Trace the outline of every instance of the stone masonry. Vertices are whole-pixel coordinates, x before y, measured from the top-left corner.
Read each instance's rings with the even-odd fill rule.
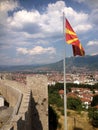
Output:
[[[27,81],[26,84],[19,83],[15,81],[9,80],[5,78],[0,79],[0,92],[9,103],[10,106],[13,107],[13,111],[12,114],[9,119],[3,126],[0,130],[48,130],[48,97],[47,86],[48,82],[46,77],[42,75],[35,75],[33,76],[27,76],[26,81]]]

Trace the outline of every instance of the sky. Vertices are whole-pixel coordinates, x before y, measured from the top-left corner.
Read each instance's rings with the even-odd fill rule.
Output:
[[[64,11],[66,17],[70,23],[75,32],[76,32],[79,39],[85,51],[85,55],[94,55],[98,54],[98,0],[61,0],[63,1],[55,0],[0,0],[0,65],[23,65],[38,64],[42,64],[53,63],[63,59],[64,57],[64,51],[67,58],[73,56],[72,47],[71,45],[66,44],[64,35],[63,30],[63,13]]]

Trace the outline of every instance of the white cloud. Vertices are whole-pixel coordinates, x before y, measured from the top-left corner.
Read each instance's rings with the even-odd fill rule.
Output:
[[[82,33],[89,31],[91,28],[92,30],[92,24],[88,21],[89,17],[89,15],[85,13],[81,12],[77,12],[70,7],[66,8],[68,7],[65,8],[66,16],[69,20],[70,23],[76,32],[80,33],[84,32]]]
[[[63,10],[65,12],[68,19],[74,30],[79,33],[86,32],[92,29],[92,25],[89,20],[89,16],[88,14],[83,12],[79,12],[70,7],[66,7],[66,5],[64,1],[58,1],[55,3],[51,3],[45,8],[44,12],[39,12],[38,10],[34,9],[29,11],[20,7],[21,8],[20,10],[18,4],[16,1],[12,0],[2,0],[0,3],[2,3],[2,10],[0,10],[0,23],[1,21],[0,28],[0,47],[3,47],[3,50],[7,50],[7,46],[9,51],[5,51],[6,55],[12,54],[13,57],[17,56],[16,58],[12,58],[12,62],[15,63],[15,59],[16,59],[17,63],[22,61],[22,57],[26,60],[27,55],[29,60],[29,56],[34,56],[35,59],[32,60],[36,60],[36,55],[37,56],[40,57],[40,62],[43,62],[42,57],[38,55],[44,55],[45,53],[45,58],[44,60],[49,60],[47,57],[51,58],[51,54],[53,54],[52,57],[55,60],[54,56],[57,50],[53,47],[49,47],[53,45],[57,47],[58,50],[60,50],[58,43],[57,46],[56,45],[56,43],[62,42],[63,36],[63,18],[62,14]],[[13,49],[12,50],[16,48],[17,48],[15,53],[14,51],[14,53],[9,50]],[[10,15],[9,17],[8,12],[8,11],[12,11]],[[92,13],[96,15],[97,15],[97,11]],[[56,56],[59,57],[60,53]],[[14,10],[17,8],[18,6],[18,10]],[[32,44],[34,48],[31,47]],[[9,62],[11,61],[10,57]],[[21,56],[21,58],[19,57],[17,57]],[[26,61],[22,62],[25,63],[25,62]],[[30,64],[30,59],[29,62]]]
[[[15,12],[14,15],[8,18],[8,22],[11,27],[16,28],[17,27],[21,29],[22,28],[25,26],[26,26],[27,23],[28,25],[31,24],[33,25],[33,22],[35,25],[37,21],[38,23],[40,19],[40,15],[38,11],[36,10],[34,10],[30,12],[25,10],[20,10],[22,11]]]
[[[75,28],[76,31],[79,32],[85,32],[93,28],[92,27],[90,24],[88,24],[84,23],[86,24],[77,25]]]
[[[35,31],[37,30],[37,34],[39,32],[45,33],[49,34],[47,33],[54,33],[55,36],[55,33],[61,32],[62,28],[62,23],[61,19],[62,9],[63,9],[65,5],[63,1],[60,1],[55,4],[49,4],[46,10],[47,11],[42,14],[41,14],[36,10],[29,11],[25,10],[23,10],[13,13],[15,14],[7,19],[9,20],[7,20],[10,27],[12,28],[21,30],[22,28],[24,31],[28,31],[30,33],[30,29],[32,28],[32,33],[36,33]],[[27,29],[28,27],[28,30]]]
[[[45,40],[41,40],[43,39],[36,41],[36,43],[41,45],[44,44],[49,44],[49,41]]]
[[[1,24],[6,26],[7,22],[8,15],[8,11],[12,11],[18,7],[18,3],[16,1],[10,0],[1,0],[0,3],[0,22]]]
[[[50,4],[52,3],[48,4],[48,10],[47,8],[48,12],[52,12],[51,13],[56,11],[57,9],[60,13],[61,9],[63,12],[62,8],[63,10],[66,6],[64,1],[58,1],[55,3],[54,3]]]
[[[37,46],[31,49],[23,48],[17,48],[17,52],[21,54],[22,54],[26,55],[24,54],[33,55],[38,55],[47,53],[48,54],[53,54],[54,53],[55,55],[56,51],[55,48],[52,47],[44,48],[40,46]]]
[[[95,23],[96,28],[98,24],[98,9],[95,9],[91,12],[90,16],[90,20],[94,25]]]
[[[93,41],[89,41],[87,44],[87,46],[86,50],[87,54],[93,55],[97,55],[98,53],[98,41],[96,40],[91,40]]]
[[[15,10],[18,6],[18,5],[17,1],[9,0],[0,0],[0,48],[3,44],[3,48],[8,46],[8,45],[10,41],[11,40],[13,39],[10,38],[10,34],[12,31],[13,30],[9,29],[9,26],[7,22],[8,16],[9,18],[8,11],[14,11],[14,8]]]
[[[85,0],[73,0],[79,3],[85,2]]]
[[[32,64],[31,59],[32,58],[27,57],[28,60],[25,59],[27,58],[19,57],[12,57],[4,54],[0,54],[0,62],[1,60],[0,65],[13,65],[11,64],[15,65],[19,65],[28,64]]]
[[[27,48],[17,48],[17,52],[21,53],[22,54],[27,54],[28,52]]]
[[[63,1],[59,1],[54,4],[49,4],[47,8],[46,7],[46,11],[42,14],[36,10],[29,11],[25,10],[23,10],[13,13],[15,14],[7,19],[7,20],[10,27],[12,27],[12,29],[23,31],[28,31],[26,32],[34,34],[40,33],[44,35],[45,36],[56,35],[62,33],[62,26],[63,18],[62,13],[63,11],[66,12],[66,16],[70,19],[71,23],[73,23],[74,29],[75,27],[77,32],[77,30],[82,32],[90,30],[92,26],[90,24],[88,21],[88,14],[86,14],[82,12],[77,12],[70,7],[66,7],[65,3]],[[81,26],[79,30],[78,26]],[[85,27],[85,31],[84,29]]]
[[[87,7],[94,8],[98,8],[98,0],[72,0],[78,2],[79,3],[83,3],[87,5],[89,6]]]
[[[98,45],[98,41],[94,40],[96,41],[90,41],[87,43],[87,47],[88,46]]]
[[[9,0],[1,0],[0,3],[0,11],[7,12],[7,11],[11,11],[16,8],[18,7],[18,5],[17,1]]]
[[[98,55],[98,52],[93,53],[90,55],[94,55],[92,56],[97,55]]]

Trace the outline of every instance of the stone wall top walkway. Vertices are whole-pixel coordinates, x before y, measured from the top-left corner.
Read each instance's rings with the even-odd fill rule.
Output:
[[[14,108],[14,109],[13,113],[8,121],[1,130],[48,130],[48,97],[47,88],[48,82],[46,77],[42,75],[37,75],[35,76],[28,76],[26,82],[27,80],[27,84],[18,83],[18,82],[10,80],[4,79],[0,79],[0,91],[7,101],[9,102],[10,106]]]

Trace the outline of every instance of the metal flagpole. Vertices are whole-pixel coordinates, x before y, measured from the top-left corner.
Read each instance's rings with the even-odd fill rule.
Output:
[[[63,63],[64,61],[63,65],[64,63],[63,67],[64,65],[64,130],[68,130],[67,127],[67,103],[66,90],[66,70],[65,66],[66,68],[65,61],[66,55],[65,51],[66,47],[65,44],[65,40],[64,42],[64,58]],[[66,22],[65,24],[66,20],[65,22],[65,15],[63,11],[63,29],[64,39],[65,37],[65,28]]]

